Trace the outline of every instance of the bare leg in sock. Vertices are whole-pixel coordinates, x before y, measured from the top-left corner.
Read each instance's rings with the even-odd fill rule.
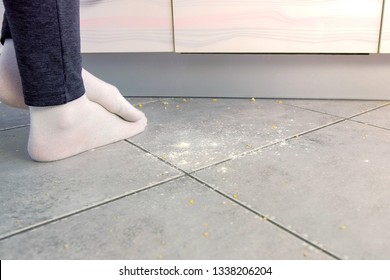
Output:
[[[136,121],[144,117],[144,114],[133,106],[124,98],[116,87],[101,80],[87,71],[83,69],[82,74],[87,97],[91,101],[98,103],[110,112],[115,114],[128,121]],[[4,44],[0,58],[0,101],[9,106],[24,109],[28,109],[28,105],[25,105],[22,90],[22,85],[16,58],[14,46],[12,39],[7,39]]]
[[[53,161],[63,159],[80,153],[98,147],[128,138],[144,131],[147,123],[145,115],[140,111],[132,106],[120,93],[117,88],[101,80],[84,70],[82,74],[86,90],[86,94],[80,98],[63,105],[44,107],[29,107],[25,105],[22,90],[22,86],[16,59],[13,40],[6,39],[0,58],[0,100],[9,106],[26,109],[30,108],[31,123],[28,144],[28,151],[32,159],[39,161]],[[67,145],[61,145],[57,143],[64,143]]]
[[[28,151],[32,159],[39,161],[53,161],[63,159],[80,153],[98,147],[128,138],[144,131],[148,120],[144,117],[134,122],[127,121],[108,111],[100,105],[91,101],[84,94],[82,97],[63,105],[44,107],[30,107],[31,124],[28,145]]]

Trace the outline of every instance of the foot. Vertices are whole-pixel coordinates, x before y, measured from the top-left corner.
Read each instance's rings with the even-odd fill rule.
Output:
[[[83,79],[87,97],[92,101],[99,104],[112,113],[115,114],[128,121],[136,121],[146,116],[143,113],[130,104],[122,95],[116,87],[108,83],[107,83],[88,72],[87,70],[83,69],[82,74]]]
[[[30,107],[30,111],[31,123],[28,144],[28,152],[32,159],[36,161],[53,161],[63,159],[83,152],[92,149],[128,138],[144,131],[148,120],[144,117],[134,122],[127,121],[108,111],[97,103],[90,101],[84,94],[82,97],[64,105],[44,107]]]
[[[82,75],[88,99],[99,104],[112,113],[113,113],[128,121],[136,121],[145,117],[143,113],[134,107],[124,98],[116,87],[105,82],[96,77],[87,71],[83,69]],[[14,45],[12,39],[7,39],[4,44],[0,58],[0,101],[1,101],[9,106],[24,109],[28,109],[28,105],[25,105],[22,90],[22,85],[16,58]]]

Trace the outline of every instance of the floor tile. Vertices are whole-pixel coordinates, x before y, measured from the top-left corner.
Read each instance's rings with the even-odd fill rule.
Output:
[[[385,106],[385,107],[375,110],[369,112],[362,115],[356,117],[352,119],[361,122],[381,127],[388,129],[390,129],[390,106]]]
[[[345,121],[292,140],[279,144],[196,173],[195,175],[212,186],[239,200],[290,229],[344,258],[361,259],[390,259],[390,219],[390,190],[389,186],[390,178],[390,131],[385,130],[349,121]]]
[[[0,176],[1,180],[0,189],[0,203],[1,207],[0,220],[0,237],[15,231],[77,210],[145,187],[168,179],[181,174],[179,172],[128,143],[124,141],[86,152],[77,156],[61,161],[49,163],[37,163],[29,159],[26,150],[26,145],[28,133],[28,128],[18,128],[4,131],[0,131]]]
[[[191,171],[263,145],[278,141],[310,129],[327,124],[334,121],[338,118],[294,107],[278,104],[276,100],[258,100],[253,102],[248,99],[166,99],[158,102],[147,104],[142,108],[148,118],[148,127],[145,133],[132,137],[131,141],[186,171]]]
[[[28,125],[29,123],[29,112],[28,110],[24,110],[12,108],[0,103],[0,130],[18,126],[23,125]]]
[[[366,111],[375,108],[384,104],[388,103],[388,101],[371,101],[349,100],[310,100],[288,99],[283,101],[285,105],[291,105],[319,112],[325,113],[336,116],[341,117],[347,118]]]
[[[264,220],[189,178],[183,178],[125,198],[52,224],[0,241],[0,259],[6,259],[306,259],[329,259],[330,257]]]

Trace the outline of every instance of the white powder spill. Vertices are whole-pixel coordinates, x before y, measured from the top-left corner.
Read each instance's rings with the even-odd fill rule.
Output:
[[[189,155],[190,153],[189,151],[185,151],[180,153],[178,152],[172,152],[167,155],[168,158],[170,159],[174,159]]]
[[[222,168],[218,168],[217,171],[219,173],[226,173],[227,172],[227,168],[225,167],[220,167]]]
[[[180,148],[186,148],[190,146],[190,143],[184,142],[182,142],[176,145],[175,146],[175,147]]]
[[[279,146],[282,147],[286,146],[289,144],[285,141],[281,141],[283,142],[280,142]]]

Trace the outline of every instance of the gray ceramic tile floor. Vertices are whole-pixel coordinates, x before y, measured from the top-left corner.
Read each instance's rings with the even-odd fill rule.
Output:
[[[206,99],[130,98],[131,104],[141,105],[149,120],[148,129],[141,135],[61,161],[50,163],[36,163],[30,160],[26,151],[28,132],[28,112],[7,108],[0,103],[0,259],[390,259],[390,202],[390,160],[390,104],[384,101],[290,100]]]

